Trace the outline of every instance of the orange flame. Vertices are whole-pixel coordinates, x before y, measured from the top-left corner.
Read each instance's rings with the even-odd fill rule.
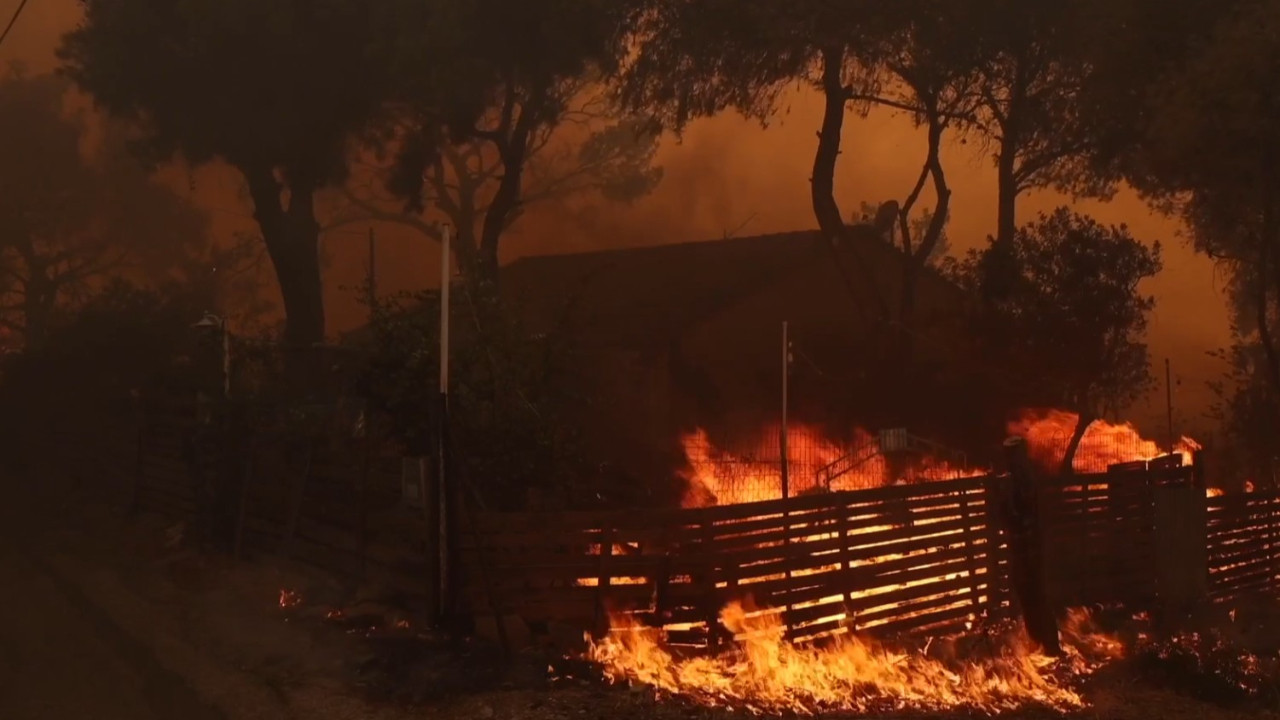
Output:
[[[817,428],[805,425],[793,425],[788,428],[787,454],[789,494],[793,496],[825,491],[840,491],[873,488],[890,484],[963,478],[985,474],[985,470],[959,467],[939,458],[927,456],[918,457],[906,467],[892,466],[879,451],[876,436],[861,429],[855,429],[849,442],[841,443],[830,440]],[[756,439],[757,452],[736,453],[715,447],[705,430],[699,429],[682,437],[687,467],[683,474],[688,486],[682,505],[687,508],[774,500],[782,498],[782,474],[778,446],[780,426],[763,428]],[[860,459],[849,471],[832,478],[829,487],[821,474],[822,467],[851,456]]]
[[[1110,465],[1138,461],[1148,461],[1167,454],[1155,441],[1145,439],[1131,423],[1113,424],[1098,419],[1088,427],[1082,438],[1072,464],[1076,472],[1104,472]],[[1008,432],[1026,437],[1032,459],[1043,466],[1055,469],[1062,463],[1079,416],[1074,413],[1058,410],[1024,411],[1019,418],[1008,424]],[[1175,443],[1174,451],[1181,455],[1184,464],[1190,464],[1194,452],[1203,448],[1199,443],[1189,437],[1183,437]]]
[[[598,642],[589,639],[588,657],[602,665],[607,679],[644,684],[666,693],[684,696],[708,706],[726,705],[756,712],[788,712],[808,714],[832,710],[870,712],[891,709],[937,710],[966,707],[990,711],[1009,710],[1028,705],[1045,705],[1064,710],[1083,707],[1083,699],[1054,676],[1061,664],[1033,650],[1023,633],[1011,633],[1000,652],[988,656],[946,661],[919,651],[896,650],[851,634],[840,635],[821,647],[795,645],[784,640],[784,627],[776,612],[753,612],[739,603],[731,603],[721,611],[721,623],[735,635],[736,646],[730,652],[714,657],[677,658],[665,648],[661,631],[639,625],[628,616],[614,616],[615,631]],[[1069,616],[1061,636],[1070,650],[1071,672],[1083,672],[1122,653],[1118,642],[1091,629],[1088,614],[1078,610]]]

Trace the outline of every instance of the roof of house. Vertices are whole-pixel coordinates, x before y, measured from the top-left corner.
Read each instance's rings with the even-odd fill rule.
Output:
[[[533,330],[548,331],[566,322],[576,334],[590,338],[593,344],[618,347],[662,349],[705,318],[805,268],[819,266],[827,271],[836,258],[819,230],[807,230],[739,238],[521,258],[504,267],[501,280],[503,296],[523,313],[524,319]],[[902,255],[888,243],[865,241],[856,244],[857,255],[875,274],[896,273]],[[925,273],[921,282],[955,289],[935,273]],[[847,249],[836,253],[851,274],[854,260]],[[826,271],[821,276],[829,279],[834,274]]]

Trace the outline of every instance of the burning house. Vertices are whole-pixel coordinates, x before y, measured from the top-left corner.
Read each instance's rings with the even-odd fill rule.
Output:
[[[788,387],[789,445],[787,453],[799,491],[819,484],[818,471],[868,443],[854,428],[904,428],[945,448],[980,449],[999,437],[1004,419],[996,390],[961,370],[969,366],[962,314],[964,294],[934,270],[925,268],[918,280],[914,331],[918,338],[910,371],[888,362],[887,347],[897,328],[882,309],[895,307],[901,292],[901,253],[891,245],[868,237],[834,248],[815,230],[744,238],[518,259],[504,269],[502,291],[534,333],[559,330],[577,344],[579,375],[597,399],[580,423],[593,432],[589,442],[618,464],[642,475],[666,472],[698,457],[729,450],[734,456],[779,464],[783,361],[782,326],[786,320],[791,350]],[[951,449],[943,453],[949,463],[965,454]]]

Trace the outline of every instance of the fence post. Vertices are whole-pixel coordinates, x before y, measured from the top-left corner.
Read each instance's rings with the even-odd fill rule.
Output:
[[[712,546],[714,539],[714,528],[711,519],[705,519],[702,526],[702,541],[700,551],[701,558],[699,563],[702,567],[704,574],[704,617],[707,627],[708,647],[713,651],[718,648],[720,639],[719,620],[719,613],[720,609],[717,593],[714,554]]]
[[[1009,472],[1009,486],[1004,494],[1005,524],[1009,540],[1012,587],[1020,603],[1024,624],[1031,639],[1041,645],[1046,654],[1057,656],[1061,654],[1056,619],[1046,591],[1043,561],[1043,529],[1041,524],[1039,494],[1024,437],[1011,437],[1004,442],[1004,453]]]
[[[960,513],[963,524],[963,536],[967,559],[966,571],[971,583],[969,590],[974,608],[975,621],[982,611],[981,596],[978,579],[978,567],[979,561],[977,556],[973,525],[974,519],[970,513],[969,490],[965,489],[960,491],[959,504]]]
[[[983,484],[984,490],[984,505],[985,517],[988,608],[988,616],[994,618],[999,613],[1003,599],[1002,595],[1005,590],[1005,577],[1000,574],[1001,522],[1000,512],[1001,508],[1000,477],[993,474],[988,476]]]
[[[613,548],[615,532],[614,526],[610,523],[602,527],[599,543],[600,551],[597,572],[597,585],[594,626],[598,637],[603,637],[607,634],[609,627],[608,607],[607,606],[611,575],[609,566]]]
[[[845,613],[845,624],[848,628],[850,633],[855,633],[857,628],[856,613],[852,607],[853,591],[851,552],[849,530],[849,516],[850,510],[848,502],[840,502],[841,510],[837,516],[837,531],[840,538],[840,553],[841,583],[844,589],[843,596],[843,601]]]

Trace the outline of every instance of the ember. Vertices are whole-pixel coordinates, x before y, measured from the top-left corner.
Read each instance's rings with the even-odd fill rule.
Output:
[[[828,710],[867,712],[900,709],[938,710],[961,707],[996,712],[1032,705],[1066,709],[1083,707],[1083,699],[1067,685],[1070,678],[1120,654],[1119,642],[1091,630],[1087,613],[1074,612],[1063,629],[1063,639],[1071,651],[1066,660],[1054,660],[1034,651],[1023,634],[1014,631],[1002,638],[998,651],[972,657],[943,660],[920,651],[898,650],[846,633],[820,647],[791,644],[784,639],[784,627],[775,611],[755,612],[737,602],[723,608],[720,619],[737,640],[733,651],[714,657],[677,658],[664,647],[661,631],[641,626],[628,616],[614,616],[615,630],[603,640],[589,643],[589,658],[601,665],[610,681],[638,683],[709,706],[729,706],[754,712],[790,712],[810,714]]]
[[[279,607],[285,609],[295,607],[301,603],[301,595],[295,591],[287,589],[281,589],[279,592],[279,597],[278,601]]]

